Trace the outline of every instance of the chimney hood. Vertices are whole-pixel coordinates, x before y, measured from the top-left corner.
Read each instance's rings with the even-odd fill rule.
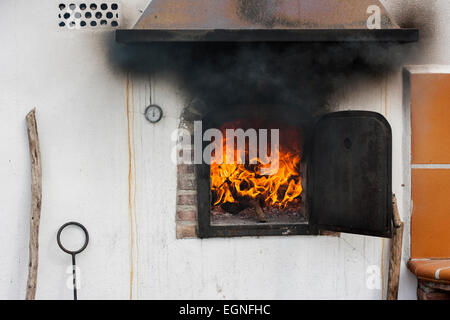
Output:
[[[381,3],[377,0],[152,0],[133,29],[116,31],[116,41],[122,43],[173,42],[199,42],[203,41],[220,42],[336,42],[342,41],[379,42],[411,42],[418,41],[419,33],[417,29],[403,29],[398,26]],[[368,22],[373,14],[380,16],[378,28],[372,29],[368,27]]]

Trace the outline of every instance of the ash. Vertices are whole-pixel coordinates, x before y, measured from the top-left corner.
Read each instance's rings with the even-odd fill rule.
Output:
[[[263,208],[267,223],[259,223],[255,208],[247,208],[235,214],[232,214],[217,206],[211,206],[211,223],[214,225],[236,225],[269,224],[290,224],[307,223],[307,218],[301,203],[295,205],[291,205],[284,209],[276,207],[267,207]]]

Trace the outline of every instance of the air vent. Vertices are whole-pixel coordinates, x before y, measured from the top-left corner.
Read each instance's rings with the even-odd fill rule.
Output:
[[[58,27],[66,29],[81,29],[104,28],[118,28],[120,21],[120,4],[117,2],[70,2],[68,3],[62,3],[58,4]]]

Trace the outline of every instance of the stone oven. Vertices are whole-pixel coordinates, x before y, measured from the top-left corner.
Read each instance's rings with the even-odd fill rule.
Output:
[[[223,70],[223,74],[252,72],[252,68],[280,67],[268,72],[272,79],[259,81],[257,86],[236,83],[232,91],[220,99],[225,89],[204,75],[207,82],[191,91],[200,98],[184,111],[180,126],[189,137],[180,141],[177,201],[177,238],[294,235],[316,235],[324,231],[345,232],[384,237],[391,237],[392,206],[391,175],[391,128],[386,119],[378,113],[357,110],[339,112],[327,107],[321,87],[336,61],[351,70],[360,64],[360,53],[418,40],[417,29],[400,29],[378,1],[287,0],[279,1],[163,1],[153,0],[133,30],[116,30],[116,40],[133,47],[146,46],[150,50],[166,46],[166,53],[189,47],[191,65],[189,71],[191,77],[202,78],[202,67],[196,68],[194,63],[220,56],[233,57],[240,54],[243,47],[256,57],[269,47],[271,57],[265,65],[248,59],[239,70]],[[307,51],[308,58],[290,59]],[[298,99],[286,99],[284,91]],[[190,155],[187,162],[184,155],[188,150]]]

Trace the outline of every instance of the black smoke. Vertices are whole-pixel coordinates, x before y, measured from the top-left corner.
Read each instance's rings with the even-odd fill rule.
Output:
[[[312,42],[296,43],[224,43],[216,42],[180,43],[155,43],[126,45],[111,43],[111,62],[123,70],[144,74],[164,72],[173,72],[177,74],[185,88],[197,105],[202,105],[202,112],[206,113],[231,109],[250,109],[253,113],[258,114],[279,109],[278,114],[289,120],[293,117],[314,118],[334,107],[332,97],[342,89],[351,87],[353,83],[370,78],[380,79],[390,72],[397,71],[421,55],[421,39],[420,43],[352,42],[338,42],[316,43]],[[435,12],[434,0],[426,1],[429,5],[416,1],[404,0],[394,16],[402,27],[419,28],[421,38],[432,38]],[[246,16],[261,20],[266,15],[259,11],[254,12],[244,5],[241,10]],[[259,8],[265,6],[258,5],[249,8]]]
[[[283,114],[288,118],[294,113],[304,117],[313,117],[330,109],[330,97],[340,89],[351,85],[352,81],[359,81],[364,77],[380,77],[400,67],[410,51],[411,44],[346,42],[338,43],[205,43],[157,43],[141,45],[117,45],[113,53],[113,60],[125,69],[137,73],[157,73],[163,71],[175,72],[193,99],[200,100],[208,110],[221,110],[240,106],[268,106],[272,108],[283,107]]]

